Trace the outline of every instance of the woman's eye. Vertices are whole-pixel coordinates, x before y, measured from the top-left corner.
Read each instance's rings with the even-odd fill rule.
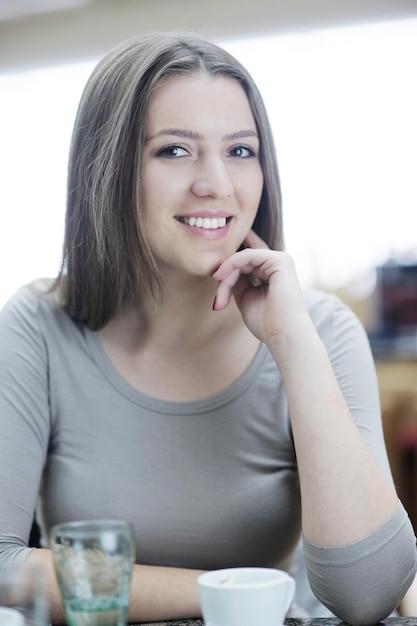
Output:
[[[249,158],[255,156],[255,154],[254,150],[248,147],[244,146],[237,146],[230,151],[231,155],[236,157],[243,158]]]
[[[186,149],[176,145],[170,145],[172,146],[167,146],[161,149],[157,152],[157,156],[159,156],[169,158],[177,158],[186,156],[188,153]]]

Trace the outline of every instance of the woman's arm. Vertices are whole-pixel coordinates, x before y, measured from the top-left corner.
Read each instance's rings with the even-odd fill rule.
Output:
[[[44,570],[52,623],[65,623],[64,613],[50,549],[29,549],[27,545],[43,467],[47,457],[50,434],[50,412],[48,392],[48,357],[37,309],[39,300],[26,290],[22,290],[0,313],[0,411],[1,421],[0,456],[0,564],[13,563],[20,565],[25,561],[36,564]],[[197,580],[198,571],[135,565],[133,569],[131,598],[129,620],[137,622],[200,616]]]
[[[201,571],[175,568],[134,565],[132,578],[128,618],[129,622],[142,622],[163,621],[171,619],[181,619],[197,617],[201,616],[197,578]],[[43,570],[46,582],[48,604],[50,612],[50,621],[54,624],[65,624],[65,615],[52,558],[52,552],[48,549],[34,549],[27,558],[27,562],[37,565]]]
[[[48,400],[48,372],[46,350],[39,327],[36,301],[27,289],[23,289],[0,311],[0,416],[1,424],[0,449],[0,564],[21,564],[27,557],[30,550],[27,546],[34,515],[42,472],[47,453],[50,424]]]
[[[311,318],[298,282],[292,261],[286,253],[270,251],[252,232],[246,242],[249,248],[230,257],[212,276],[219,281],[215,309],[226,307],[233,293],[247,327],[268,346],[282,375],[287,395],[299,471],[302,503],[302,521],[306,556],[311,584],[318,597],[333,613],[349,623],[375,623],[384,618],[394,609],[414,577],[416,569],[415,537],[410,522],[395,492],[387,460],[381,424],[377,383],[373,363],[365,333],[353,316],[340,310],[332,312],[327,322],[327,333]],[[253,272],[263,283],[254,288],[245,276]]]
[[[382,474],[361,437],[338,384],[325,348],[310,321],[306,320],[305,325],[297,325],[282,338],[273,340],[269,347],[278,362],[287,392],[301,485],[304,536],[311,543],[328,546],[338,546],[357,541],[372,532],[386,521],[396,509],[398,501],[394,490]]]
[[[233,255],[212,276],[219,281],[215,308],[219,310],[226,307],[233,293],[247,327],[267,345],[281,372],[288,400],[300,478],[303,517],[302,522],[304,535],[308,541],[319,545],[336,546],[356,541],[373,531],[387,520],[396,509],[398,502],[394,489],[380,471],[359,433],[338,383],[326,349],[309,315],[291,258],[286,253],[269,250],[255,234],[251,233],[246,242],[250,247]],[[244,276],[251,272],[264,283],[254,288]]]
[[[413,617],[417,617],[417,577],[416,577],[405,595],[402,600],[399,606],[399,611],[402,617],[406,617],[408,616]]]

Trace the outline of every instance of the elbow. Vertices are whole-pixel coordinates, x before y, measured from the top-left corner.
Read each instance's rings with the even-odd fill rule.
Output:
[[[402,506],[400,504],[395,513],[384,524],[371,534],[354,544],[333,548],[325,548],[304,543],[311,587],[318,598],[338,618],[352,626],[366,626],[375,624],[386,618],[397,608],[413,581],[416,574],[417,566],[416,540],[412,526]]]
[[[372,572],[368,571],[366,579],[360,576],[349,584],[347,581],[337,589],[333,588],[331,595],[333,600],[329,601],[329,596],[319,598],[325,606],[344,622],[353,626],[372,626],[384,620],[396,610],[406,592],[412,583],[416,572],[416,556],[411,554],[408,564],[402,563],[400,568],[393,567],[390,571],[384,571],[376,570]]]
[[[33,549],[26,546],[18,545],[12,543],[0,541],[0,567],[11,566],[19,566],[25,561],[27,557]]]
[[[333,611],[337,617],[345,623],[351,626],[372,626],[379,623],[388,617],[397,608],[397,602],[388,603],[383,599],[375,601],[375,598],[366,598],[368,599],[358,600],[349,606],[345,606],[338,611],[338,607],[333,607]]]

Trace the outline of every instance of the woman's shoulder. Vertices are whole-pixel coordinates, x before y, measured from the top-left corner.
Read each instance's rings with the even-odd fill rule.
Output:
[[[54,279],[44,278],[37,279],[19,288],[9,299],[0,311],[1,326],[5,325],[12,328],[23,327],[28,330],[37,328],[38,331],[42,326],[47,328],[55,324],[59,319],[61,324],[64,319],[67,323],[71,321],[69,317],[63,310],[60,303],[60,295],[58,290],[54,288]]]
[[[45,310],[59,308],[59,295],[53,288],[54,280],[47,278],[40,278],[18,288],[16,292],[9,297],[1,311],[5,313],[13,312],[15,313],[19,311],[23,312],[26,311],[33,313],[39,309]]]
[[[343,304],[339,297],[332,293],[323,291],[319,289],[313,288],[308,288],[303,290],[304,298],[308,308],[310,312],[329,311],[329,312],[333,310],[335,306],[339,306],[339,304]]]
[[[315,289],[308,289],[304,291],[305,302],[311,318],[319,334],[326,344],[343,342],[344,344],[352,342],[362,344],[368,344],[367,334],[363,324],[349,306],[341,300],[339,296]]]
[[[347,304],[342,301],[336,294],[322,291],[318,289],[309,288],[304,290],[304,298],[310,315],[315,323],[324,322],[333,323],[338,320],[342,319],[359,322],[357,317]]]
[[[52,288],[55,280],[43,279],[34,281],[22,287],[13,295],[0,312],[0,343],[3,353],[16,354],[31,354],[33,358],[52,358],[52,355],[61,355],[71,349],[77,351],[85,345],[85,338],[84,327],[72,319],[60,304],[59,292]]]

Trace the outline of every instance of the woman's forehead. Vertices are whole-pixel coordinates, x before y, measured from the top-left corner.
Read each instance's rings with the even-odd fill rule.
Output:
[[[179,124],[189,126],[193,124],[204,126],[210,126],[209,121],[214,122],[219,129],[223,126],[232,126],[256,129],[254,117],[246,93],[238,81],[233,78],[225,76],[213,76],[201,73],[197,74],[181,74],[170,76],[161,83],[151,99],[148,114],[148,131],[152,133],[161,124],[174,127]]]

